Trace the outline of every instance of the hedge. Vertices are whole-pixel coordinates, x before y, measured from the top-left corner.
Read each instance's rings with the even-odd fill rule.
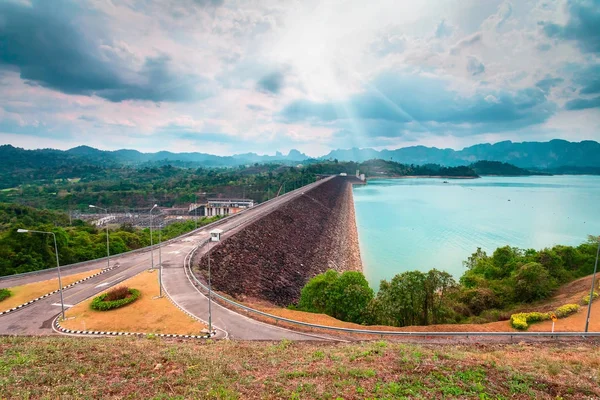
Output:
[[[0,289],[0,301],[1,301],[11,296],[12,292],[11,294],[10,290],[3,288],[4,289]]]
[[[590,296],[588,293],[582,300],[582,301],[584,305],[588,305],[590,301]],[[593,293],[593,301],[595,301],[599,296],[599,295],[595,290]]]
[[[564,318],[572,314],[577,312],[579,310],[580,306],[576,304],[566,304],[556,309],[555,314],[558,318]]]
[[[530,323],[543,321],[551,319],[552,314],[556,315],[557,318],[564,318],[578,311],[580,306],[576,304],[567,304],[558,308],[553,312],[544,313],[538,312],[522,313],[512,314],[510,318],[510,323],[513,328],[521,330],[527,330]]]
[[[94,298],[90,306],[93,309],[99,311],[106,311],[122,307],[133,302],[139,298],[140,294],[140,290],[130,288],[129,290],[130,296],[126,298],[118,300],[110,301],[104,301],[104,300],[108,294],[108,292]]]

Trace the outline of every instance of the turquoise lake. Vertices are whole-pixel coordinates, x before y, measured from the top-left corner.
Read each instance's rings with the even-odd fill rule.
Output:
[[[410,270],[427,271],[432,268],[448,271],[457,279],[466,271],[462,264],[479,246],[490,254],[498,247],[509,245],[514,247],[539,249],[557,244],[576,245],[586,241],[589,234],[600,235],[600,176],[536,176],[532,177],[487,177],[470,180],[451,180],[420,178],[410,179],[370,180],[366,186],[356,186],[353,191],[362,260],[365,274],[372,287],[377,288],[381,279],[390,279],[396,274]]]

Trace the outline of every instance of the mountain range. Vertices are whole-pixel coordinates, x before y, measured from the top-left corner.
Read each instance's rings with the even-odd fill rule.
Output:
[[[479,144],[459,150],[420,146],[405,147],[393,150],[377,150],[369,148],[338,149],[318,158],[312,158],[296,150],[291,150],[288,154],[262,155],[251,153],[238,154],[230,156],[220,156],[203,153],[174,153],[166,151],[147,153],[127,149],[112,151],[99,150],[88,146],[79,146],[65,151],[49,149],[26,150],[8,145],[0,145],[0,158],[8,169],[18,168],[29,168],[75,161],[83,161],[91,165],[110,165],[169,164],[185,166],[227,167],[248,164],[274,162],[289,164],[312,162],[323,160],[353,161],[360,162],[372,159],[384,159],[406,164],[438,164],[446,166],[468,165],[481,160],[496,161],[512,164],[521,168],[576,173],[584,169],[600,170],[600,143],[592,141],[571,142],[557,139],[546,142],[517,142],[505,141],[493,144]],[[4,163],[14,164],[12,168]]]

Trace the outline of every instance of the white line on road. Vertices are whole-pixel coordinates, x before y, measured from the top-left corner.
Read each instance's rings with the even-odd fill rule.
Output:
[[[75,305],[68,304],[64,304],[64,307],[69,308],[74,306]],[[54,303],[51,305],[56,306],[62,306],[61,303]]]

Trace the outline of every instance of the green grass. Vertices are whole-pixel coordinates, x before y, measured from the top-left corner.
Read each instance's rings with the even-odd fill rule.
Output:
[[[0,338],[0,398],[217,399],[279,398],[284,399],[349,399],[358,398],[381,399],[414,398],[521,399],[600,398],[600,348],[597,342],[552,342],[524,345],[420,345],[389,342],[333,343],[299,343],[288,341],[269,343],[214,341],[207,342],[125,338]]]

